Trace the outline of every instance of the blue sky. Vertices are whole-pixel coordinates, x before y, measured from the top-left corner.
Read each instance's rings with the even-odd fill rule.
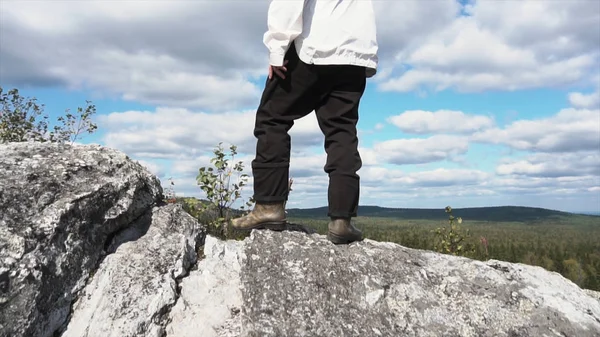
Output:
[[[361,106],[359,126],[360,149],[364,164],[361,170],[361,204],[394,207],[438,208],[501,205],[535,206],[570,211],[600,211],[600,4],[596,1],[459,1],[451,0],[407,1],[374,1],[377,16],[380,59],[378,75],[370,79]],[[81,143],[97,143],[119,149],[145,165],[166,184],[169,177],[174,178],[177,194],[189,196],[204,196],[194,180],[199,167],[209,165],[210,152],[218,142],[233,142],[241,151],[239,157],[249,167],[254,154],[253,117],[265,79],[268,54],[261,40],[265,29],[268,1],[224,1],[192,1],[112,2],[101,1],[3,2],[0,17],[0,84],[5,89],[17,87],[23,95],[38,98],[52,118],[91,99],[97,108],[98,133],[81,139]],[[323,170],[325,159],[323,140],[313,114],[297,122],[292,131],[291,175],[295,181],[288,207],[311,207],[326,205],[327,178]],[[250,184],[243,195],[249,197],[253,188]]]

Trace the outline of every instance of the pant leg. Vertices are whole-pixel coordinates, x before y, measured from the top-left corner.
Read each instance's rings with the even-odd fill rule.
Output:
[[[257,139],[255,159],[251,162],[254,182],[254,198],[256,202],[278,202],[288,200],[288,188],[291,142],[288,132],[296,120],[305,116],[314,110],[318,99],[315,88],[318,79],[312,65],[305,64],[298,58],[293,42],[285,58],[288,62],[285,74],[286,78],[282,79],[275,75],[267,82],[256,114],[254,134]]]
[[[357,124],[359,117],[359,103],[366,86],[366,79],[364,67],[346,66],[327,66],[327,68],[323,67],[320,76],[333,79],[325,90],[324,96],[316,110],[319,125],[325,136],[325,150],[327,154],[327,160],[324,169],[329,176],[328,197],[329,209],[328,216],[345,218],[357,216],[360,188],[360,179],[357,172],[362,167],[362,162],[358,149]]]

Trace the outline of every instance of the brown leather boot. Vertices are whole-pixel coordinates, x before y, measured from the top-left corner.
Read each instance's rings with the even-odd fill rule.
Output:
[[[231,227],[238,230],[266,229],[277,230],[284,230],[287,222],[283,201],[282,203],[271,203],[265,204],[261,203],[257,203],[252,211],[247,215],[231,220]]]
[[[348,244],[355,241],[363,241],[363,236],[361,231],[353,226],[349,218],[337,218],[331,220],[328,226],[328,238],[332,243],[337,244]]]

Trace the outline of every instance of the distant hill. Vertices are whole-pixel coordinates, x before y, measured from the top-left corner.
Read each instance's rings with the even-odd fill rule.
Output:
[[[553,218],[575,217],[586,216],[592,217],[594,215],[582,215],[548,209],[531,207],[511,206],[499,206],[495,207],[457,208],[453,208],[452,212],[454,216],[461,217],[466,220],[503,222],[516,221],[520,222],[542,220]],[[449,218],[443,208],[435,209],[405,208],[390,208],[375,206],[359,206],[358,215],[366,217],[385,217],[399,219],[406,219],[415,220],[419,219],[436,220],[443,220]],[[326,217],[327,211],[327,207],[318,207],[320,208],[298,209],[288,209],[288,216],[299,218],[321,218]]]
[[[589,212],[576,212],[576,214],[588,215],[599,216],[600,216],[600,212],[591,211]]]
[[[465,220],[503,222],[533,222],[543,220],[573,218],[597,218],[600,224],[600,215],[588,214],[578,214],[541,208],[517,206],[495,206],[493,207],[453,208],[453,215],[457,217],[461,217]],[[376,206],[359,206],[358,215],[362,217],[380,217],[410,220],[446,220],[448,217],[443,208],[428,209],[424,208],[391,208]],[[327,218],[327,207],[319,207],[317,208],[307,208],[303,209],[295,208],[287,209],[288,217],[293,218]],[[208,201],[191,197],[178,197],[177,199],[186,204],[205,203]],[[233,209],[231,211],[233,216],[239,216],[243,212]]]

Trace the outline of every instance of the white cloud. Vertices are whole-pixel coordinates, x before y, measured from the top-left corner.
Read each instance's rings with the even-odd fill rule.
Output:
[[[446,110],[439,110],[434,112],[419,110],[409,110],[395,116],[389,117],[388,121],[406,133],[419,134],[442,133],[470,133],[494,126],[494,120],[490,117],[478,115],[469,115],[460,111]]]
[[[479,170],[457,169],[446,169],[442,168],[415,172],[402,172],[401,170],[382,167],[372,167],[361,171],[361,205],[375,205],[391,207],[433,207],[442,209],[448,204],[455,205],[461,200],[487,200],[491,196],[497,195],[495,191],[487,186],[487,181],[493,179],[493,175]]]
[[[479,170],[455,169],[439,169],[416,172],[403,172],[399,170],[380,167],[375,167],[361,172],[361,204],[370,204],[394,207],[442,207],[448,204],[458,207],[489,206],[494,204],[503,205],[529,205],[561,209],[568,208],[587,209],[599,199],[594,186],[600,186],[600,177],[597,171],[594,175],[562,176],[497,175]]]
[[[600,152],[587,152],[585,153],[566,153],[561,155],[542,153],[527,156],[525,159],[507,159],[505,163],[498,165],[496,172],[500,175],[513,175],[531,177],[546,177],[550,178],[569,177],[592,176],[600,176]]]
[[[406,173],[400,170],[381,167],[369,167],[361,171],[361,179],[365,185],[373,187],[376,186],[381,186],[380,191],[393,190],[398,190],[406,188],[427,188],[457,186],[473,185],[481,183],[490,176],[489,174],[478,170],[456,169],[449,169],[441,168],[432,170]]]
[[[445,160],[451,160],[456,156],[467,153],[468,147],[468,139],[465,137],[445,135],[437,135],[427,138],[397,139],[380,142],[374,144],[373,149],[376,154],[379,161],[400,165],[407,164],[419,164]]]
[[[313,112],[308,115],[295,121],[293,126],[289,133],[292,140],[292,153],[302,153],[306,147],[316,146],[323,147],[324,137],[318,123],[315,113]]]
[[[423,38],[421,44],[408,46],[398,57],[397,63],[401,67],[406,64],[411,66],[409,70],[382,83],[382,90],[406,92],[426,88],[441,90],[452,88],[464,92],[476,92],[488,90],[512,90],[563,85],[581,82],[598,73],[598,62],[600,55],[598,48],[600,18],[596,2],[560,1],[541,1],[531,0],[516,2],[486,1],[467,6],[471,16],[461,17]]]
[[[3,26],[0,31],[1,51],[0,78],[16,85],[62,86],[95,91],[97,95],[117,97],[144,103],[222,111],[249,107],[257,104],[262,87],[255,85],[249,80],[265,73],[268,55],[261,39],[266,27],[268,1],[246,1],[188,2],[154,1],[150,4],[137,1],[121,1],[117,4],[100,1],[34,1],[12,2],[0,15]],[[384,79],[385,73],[392,74],[394,59],[405,47],[419,44],[425,36],[446,26],[453,20],[460,7],[455,0],[428,2],[412,0],[399,2],[374,1],[377,16],[380,64],[380,75],[375,79]],[[431,12],[437,13],[435,21],[421,20]]]
[[[160,177],[164,175],[164,171],[162,166],[156,162],[152,162],[144,160],[137,160],[141,165],[147,168],[150,172],[158,177]]]
[[[107,146],[118,148],[132,155],[153,158],[170,158],[195,157],[213,149],[219,142],[223,142],[223,146],[227,149],[232,144],[237,146],[239,153],[254,154],[256,145],[256,139],[253,134],[255,115],[255,110],[240,112],[226,112],[218,114],[212,114],[201,112],[193,112],[187,109],[177,108],[164,108],[160,107],[153,111],[136,111],[116,112],[106,115],[98,116],[99,127],[103,130],[107,130],[103,138]],[[306,147],[322,144],[323,137],[314,115],[309,115],[297,121],[290,131],[293,151],[300,152]]]
[[[462,68],[457,65],[458,71],[446,72],[434,70],[426,67],[419,67],[414,70],[409,70],[399,78],[390,80],[381,85],[382,90],[405,92],[416,90],[423,86],[432,87],[436,92],[452,88],[456,89],[460,92],[478,92],[492,90],[515,90],[574,84],[584,76],[590,67],[594,65],[594,57],[581,56],[564,62],[533,66],[523,71],[512,71],[516,68],[508,68],[504,71],[488,72],[480,71],[471,72],[466,68]]]
[[[311,148],[312,151],[306,151],[299,153],[292,153],[290,164],[290,176],[300,178],[312,178],[316,177],[327,176],[324,169],[327,159],[327,155],[323,149],[316,150]],[[372,167],[376,167],[381,163],[377,153],[371,148],[365,148],[359,147],[359,153],[361,157],[362,165],[360,172],[364,172]]]
[[[521,48],[530,48],[539,56],[549,60],[568,59],[577,55],[588,53],[592,51],[598,52],[597,45],[600,36],[600,32],[597,28],[600,21],[600,14],[597,1],[546,1],[528,0],[516,2],[507,2],[491,0],[478,0],[475,5],[469,6],[469,10],[481,28],[494,32],[509,44]]]
[[[371,135],[382,131],[385,127],[385,124],[381,123],[377,123],[370,129],[363,129],[359,128],[358,131],[358,135],[359,139],[365,136]]]
[[[292,155],[290,162],[290,177],[294,178],[294,179],[303,177],[304,178],[317,176],[321,175],[325,175],[324,169],[323,169],[326,162],[326,155],[323,153],[317,155],[313,154]]]
[[[579,109],[567,108],[552,117],[534,120],[519,120],[512,123],[503,129],[495,128],[476,133],[470,140],[483,143],[504,144],[518,150],[554,152],[599,151],[600,147],[600,110]]]
[[[403,53],[406,48],[412,48],[422,43],[423,38],[441,31],[453,21],[460,10],[460,5],[454,0],[426,1],[410,0],[402,1],[373,1],[377,24],[377,35],[381,69],[374,79],[380,81],[393,74],[394,60]],[[425,20],[431,13],[436,13],[435,20]]]
[[[600,195],[594,192],[594,186],[600,185],[600,152],[596,151],[583,151],[568,153],[542,153],[528,154],[521,158],[503,158],[496,168],[496,177],[489,181],[489,186],[500,195],[510,196],[514,198],[516,202],[526,205],[531,204],[531,200],[538,200],[553,203],[556,209],[576,209],[581,210],[597,208]]]
[[[117,22],[132,21],[144,21],[149,18],[153,18],[161,14],[183,14],[187,7],[182,3],[173,3],[156,1],[148,4],[142,4],[138,1],[120,1],[119,6],[101,1],[88,0],[79,2],[74,2],[62,0],[57,0],[50,4],[44,1],[35,1],[14,4],[8,9],[10,14],[29,28],[49,31],[56,34],[68,32],[95,18]],[[79,15],[71,15],[75,12]]]
[[[364,167],[371,166],[375,166],[383,162],[379,160],[377,152],[372,148],[364,147],[359,146],[358,150],[361,158],[363,168]]]
[[[234,144],[241,148],[251,148],[252,138],[253,112],[229,112],[220,114],[194,113],[186,109],[162,108],[157,108],[155,112],[145,111],[137,111],[117,112],[97,117],[101,128],[107,130],[103,140],[107,146],[118,148],[132,155],[160,158],[194,157],[212,149],[220,142],[230,143],[225,145]]]
[[[262,88],[249,80],[265,74],[267,51],[262,42],[269,1],[154,2],[124,1],[113,3],[87,0],[75,3],[71,1],[37,1],[13,2],[2,11],[0,76],[5,81],[19,85],[59,86],[94,90],[97,95],[117,97],[143,103],[224,111],[250,107],[257,104]],[[424,86],[439,90],[454,88],[464,91],[478,91],[491,89],[510,90],[574,83],[596,73],[600,53],[597,48],[599,15],[594,1],[522,1],[518,2],[478,1],[466,7],[471,16],[461,18],[457,14],[464,8],[455,0],[431,1],[406,0],[402,1],[373,1],[377,18],[380,64],[379,75],[373,79],[385,90],[404,91],[419,90]],[[430,13],[436,13],[435,20],[428,20]]]
[[[595,185],[600,183],[600,178],[596,176],[564,177],[542,177],[520,176],[509,176],[507,177],[500,177],[490,182],[490,187],[494,189],[497,193],[515,197],[525,195],[542,197],[549,196],[559,197],[567,192],[572,193],[589,194],[589,190],[590,184]],[[598,196],[591,194],[590,197],[598,198]]]
[[[214,167],[214,164],[209,161],[215,156],[211,152],[209,155],[205,155],[190,159],[175,159],[170,161],[170,165],[168,165],[169,170],[169,174],[179,177],[196,177],[198,174],[201,167]],[[251,162],[254,156],[246,154],[246,155],[237,154],[233,159],[231,159],[229,149],[225,147],[224,152],[226,156],[225,158],[229,163],[229,167],[233,167],[237,162],[242,161],[244,166],[242,173],[251,174]]]
[[[575,92],[569,93],[568,99],[570,103],[573,107],[580,108],[600,108],[600,91],[598,88],[596,91],[588,94],[584,94],[579,92]]]
[[[28,1],[12,3],[4,7],[0,18],[2,25],[0,36],[2,43],[0,73],[2,80],[17,84],[54,85],[93,89],[102,95],[118,96],[124,99],[153,104],[181,106],[223,111],[257,104],[261,89],[250,82],[248,77],[265,72],[267,57],[262,41],[268,1],[232,2],[178,2],[156,1],[150,3],[135,1],[121,1],[117,4],[100,1]]]

